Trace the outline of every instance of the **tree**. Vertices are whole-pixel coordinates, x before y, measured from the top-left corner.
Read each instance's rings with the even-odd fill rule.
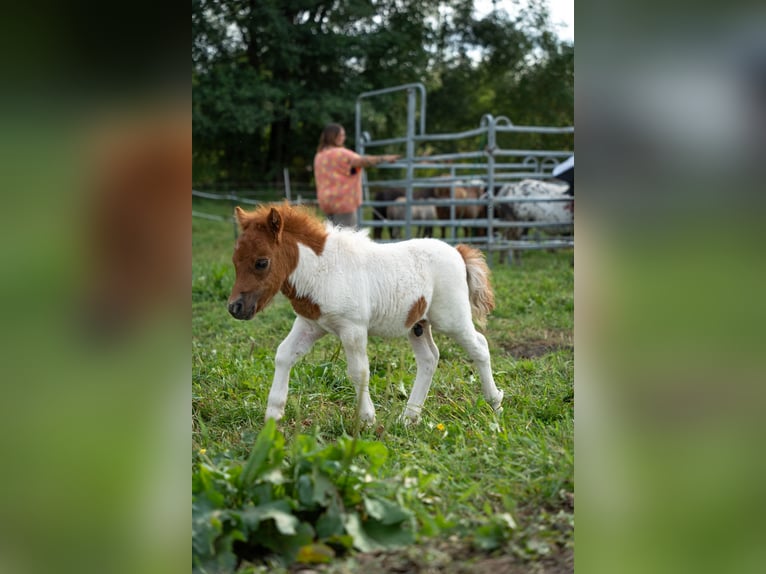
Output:
[[[460,131],[476,126],[483,112],[515,114],[514,122],[560,123],[572,107],[572,75],[573,47],[561,46],[550,31],[544,6],[535,0],[524,14],[513,20],[500,10],[477,22],[472,15],[473,0],[349,0],[344,2],[303,0],[192,0],[192,61],[194,160],[194,181],[262,181],[278,179],[284,166],[294,168],[296,179],[309,181],[309,171],[321,127],[332,120],[346,125],[352,146],[355,102],[360,92],[423,80],[429,88],[428,115],[430,132]],[[402,125],[405,109],[398,104],[375,111],[374,124],[385,130]]]

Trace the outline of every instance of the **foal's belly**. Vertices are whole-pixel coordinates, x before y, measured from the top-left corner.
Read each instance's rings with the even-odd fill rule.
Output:
[[[368,330],[368,334],[370,335],[389,338],[406,336],[408,330],[404,325],[404,321],[396,323],[371,323]]]
[[[317,322],[318,326],[327,332],[340,337],[342,332],[349,327],[349,323],[352,324],[362,325],[366,328],[368,335],[389,338],[407,336],[408,330],[405,325],[406,316],[401,317],[397,317],[393,319],[384,317],[373,317],[368,322],[361,319],[349,320],[348,316],[340,320],[330,317],[322,317]]]

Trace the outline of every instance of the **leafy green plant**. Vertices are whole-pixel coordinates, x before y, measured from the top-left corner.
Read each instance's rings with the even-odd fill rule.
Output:
[[[375,556],[386,564],[377,571],[395,571],[384,557],[407,556],[426,569],[430,549],[448,554],[465,569],[473,568],[473,559],[499,554],[520,561],[519,571],[536,571],[540,560],[561,565],[561,571],[570,571],[574,534],[572,513],[574,486],[574,426],[573,273],[571,252],[532,251],[524,254],[520,265],[493,267],[496,306],[486,329],[497,384],[506,391],[505,409],[499,416],[482,400],[476,372],[461,347],[451,339],[435,334],[441,357],[420,425],[404,426],[398,420],[409,394],[417,366],[407,340],[369,338],[370,390],[379,413],[377,426],[359,429],[359,437],[386,446],[388,455],[379,467],[370,465],[370,455],[357,453],[363,443],[358,439],[350,464],[363,468],[372,480],[362,485],[364,495],[381,497],[416,515],[417,543],[394,551],[352,555],[342,541],[318,533],[323,510],[327,512],[330,496],[311,510],[299,508],[295,481],[305,474],[303,490],[318,489],[310,469],[322,462],[303,459],[329,448],[349,449],[354,431],[354,387],[346,377],[345,355],[337,338],[323,337],[292,370],[284,422],[280,426],[285,442],[268,450],[284,454],[276,468],[285,483],[269,488],[290,490],[271,499],[288,501],[289,514],[309,526],[315,531],[311,541],[298,549],[292,566],[276,551],[252,541],[270,530],[283,537],[274,518],[261,519],[255,534],[241,530],[249,541],[229,540],[231,554],[225,554],[226,536],[238,528],[228,514],[262,502],[245,498],[234,482],[254,450],[273,377],[275,352],[296,317],[288,300],[279,294],[268,310],[247,323],[231,320],[224,304],[234,275],[230,262],[233,238],[232,223],[193,219],[192,421],[192,470],[196,482],[201,474],[227,474],[218,488],[229,498],[216,507],[195,494],[195,544],[199,545],[211,516],[203,517],[204,512],[225,511],[220,533],[208,533],[216,555],[195,554],[197,572],[285,573],[304,563],[332,559],[327,572],[374,571],[361,565]],[[194,199],[196,210],[231,216],[230,204]],[[230,272],[223,291],[216,293],[210,282],[216,268]],[[328,478],[341,495],[360,475],[351,469],[352,477]],[[339,511],[356,512],[365,527],[368,515],[363,501],[355,506],[343,504]],[[341,517],[343,536],[352,536]],[[335,453],[343,471],[347,459]],[[229,567],[215,566],[229,559]],[[300,438],[301,432],[317,438]],[[353,532],[354,520],[346,520]],[[256,479],[267,482],[276,476]]]
[[[217,463],[210,461],[201,462],[193,472],[192,483],[193,537],[193,568],[196,573],[231,572],[244,560],[254,562],[270,558],[286,566],[294,562],[313,563],[329,562],[336,554],[346,553],[353,548],[364,551],[395,547],[414,543],[416,523],[413,512],[404,505],[401,486],[375,478],[388,456],[388,449],[379,442],[341,437],[334,443],[322,446],[310,435],[296,435],[289,454],[286,449],[284,437],[270,419],[259,434],[250,455],[244,463],[225,458]]]
[[[485,524],[475,527],[472,537],[472,543],[478,548],[484,550],[493,550],[502,546],[506,541],[510,539],[517,526],[515,521],[509,513],[492,514],[490,510]]]

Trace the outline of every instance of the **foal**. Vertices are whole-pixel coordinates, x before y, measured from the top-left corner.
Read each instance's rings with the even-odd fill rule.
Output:
[[[261,207],[249,213],[237,207],[235,212],[241,231],[233,256],[236,278],[228,304],[229,313],[237,319],[247,320],[266,307],[279,290],[289,299],[297,316],[290,333],[278,347],[273,382],[268,399],[266,418],[281,419],[284,413],[291,367],[325,334],[332,333],[340,338],[347,358],[348,375],[355,385],[360,419],[368,424],[375,420],[375,410],[369,395],[369,363],[366,349],[368,334],[389,337],[406,335],[414,351],[417,364],[416,378],[404,415],[405,422],[417,422],[440,355],[430,331],[442,332],[456,339],[478,366],[484,397],[495,410],[500,411],[503,392],[497,389],[492,375],[487,340],[473,327],[472,316],[482,325],[495,304],[489,281],[489,270],[480,251],[464,245],[453,247],[436,239],[416,239],[390,244],[378,244],[368,238],[366,231],[354,231],[323,224],[308,212],[285,204]]]

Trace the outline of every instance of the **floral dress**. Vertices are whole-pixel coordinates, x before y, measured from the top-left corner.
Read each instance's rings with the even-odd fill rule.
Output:
[[[327,215],[350,213],[355,211],[360,205],[362,200],[361,176],[362,172],[361,168],[352,168],[351,161],[361,156],[352,151],[342,147],[331,147],[317,153],[314,159],[314,171],[319,207]]]

